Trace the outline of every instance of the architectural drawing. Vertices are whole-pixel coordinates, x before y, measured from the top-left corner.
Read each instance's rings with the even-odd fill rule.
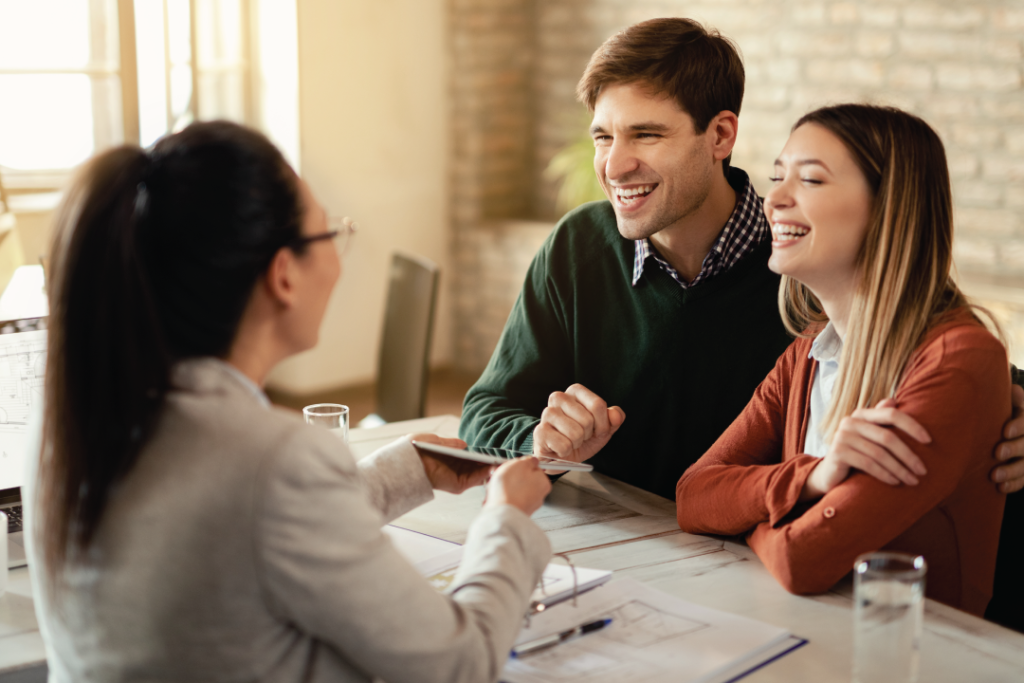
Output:
[[[634,677],[627,674],[629,668],[615,659],[590,649],[580,649],[573,652],[570,657],[556,647],[548,651],[519,660],[515,664],[517,669],[537,680],[546,683],[572,683],[599,680],[628,681]]]
[[[643,648],[706,628],[710,625],[667,613],[642,601],[634,600],[620,606],[611,613],[614,627],[606,630],[602,635],[606,638],[637,648]]]
[[[0,432],[14,432],[23,433],[27,430],[28,418],[34,404],[42,402],[45,366],[46,338],[46,331],[39,331],[0,335]]]
[[[572,643],[575,647],[558,646],[536,655],[530,655],[516,662],[515,669],[545,683],[602,683],[608,681],[627,683],[651,680],[660,670],[642,661],[620,659],[606,649],[609,641],[632,648],[640,649],[697,632],[711,625],[689,619],[664,611],[641,600],[630,600],[607,612],[613,621],[610,626],[590,636],[582,637]]]

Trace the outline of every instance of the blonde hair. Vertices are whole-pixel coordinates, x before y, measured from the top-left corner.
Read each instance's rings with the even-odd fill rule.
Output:
[[[860,269],[832,402],[822,421],[823,436],[829,441],[842,419],[861,407],[869,407],[894,394],[910,357],[939,317],[956,308],[970,305],[951,277],[953,225],[951,188],[944,148],[936,133],[922,119],[895,108],[848,104],[821,108],[802,117],[792,129],[809,124],[821,125],[844,143],[875,194],[867,231],[858,259]],[[780,313],[787,329],[794,335],[813,338],[828,320],[817,297],[803,284],[784,275],[779,292]]]

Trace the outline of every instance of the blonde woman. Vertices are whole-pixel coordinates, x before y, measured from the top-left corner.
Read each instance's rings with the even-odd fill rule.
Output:
[[[786,326],[798,337],[757,390],[744,411],[708,452],[683,475],[677,484],[677,517],[683,530],[696,533],[747,534],[748,542],[784,588],[800,594],[825,591],[849,571],[857,554],[884,548],[923,554],[929,563],[928,596],[981,616],[990,600],[1004,499],[988,481],[989,458],[1010,413],[1010,379],[1004,346],[982,325],[950,277],[952,236],[951,192],[944,150],[935,132],[923,121],[899,110],[859,105],[842,105],[816,110],[799,120],[775,166],[774,185],[764,202],[773,233],[771,268],[783,275],[779,304]]]

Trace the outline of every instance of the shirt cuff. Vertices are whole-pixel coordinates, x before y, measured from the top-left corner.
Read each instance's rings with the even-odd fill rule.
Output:
[[[495,507],[484,507],[471,524],[465,546],[467,552],[453,581],[454,591],[458,591],[473,575],[508,572],[517,564],[516,559],[521,558],[526,565],[519,570],[529,578],[523,585],[526,589],[524,597],[529,597],[551,558],[552,548],[547,536],[528,515],[514,506],[507,504]],[[515,547],[514,555],[507,554]]]
[[[420,456],[408,437],[404,437],[384,447],[358,462],[358,468],[371,503],[382,515],[387,523],[434,498],[433,488],[424,468]]]
[[[513,444],[513,450],[529,453],[533,453],[533,429],[537,426],[533,424],[525,437],[517,446]]]
[[[771,479],[765,500],[771,527],[777,527],[800,501],[801,494],[809,476],[821,461],[821,458],[810,455],[802,454],[782,464]]]

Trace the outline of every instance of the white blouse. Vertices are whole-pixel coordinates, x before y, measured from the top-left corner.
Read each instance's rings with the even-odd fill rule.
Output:
[[[821,424],[832,400],[832,395],[838,372],[843,342],[830,321],[813,343],[808,357],[817,361],[809,405],[810,415],[803,453],[822,458],[827,454],[829,446],[821,431]]]

